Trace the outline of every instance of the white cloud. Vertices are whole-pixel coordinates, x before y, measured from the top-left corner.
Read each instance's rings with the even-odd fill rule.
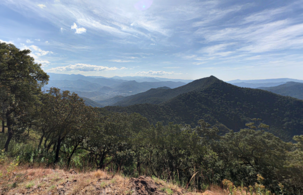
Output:
[[[38,56],[43,56],[49,54],[53,54],[53,52],[49,51],[47,51],[40,49],[38,46],[32,45],[28,47],[33,51],[33,53]]]
[[[15,44],[11,41],[5,41],[0,39],[0,42],[3,42],[7,44]]]
[[[220,55],[220,53],[222,54],[223,52],[219,52],[224,50],[229,46],[235,44],[233,43],[225,43],[223,44],[219,44],[207,47],[204,48],[200,50],[200,52],[209,53],[207,54],[214,55]],[[224,53],[226,53],[225,51]]]
[[[209,30],[203,33],[203,35],[207,42],[227,42],[232,41],[235,46],[232,51],[239,51],[253,53],[269,52],[270,51],[288,49],[298,49],[303,48],[303,24],[297,24],[290,20],[277,20],[279,21],[270,22],[263,24],[249,25],[242,27],[227,28],[220,30]],[[208,52],[222,51],[226,45],[224,44],[218,44],[220,45],[212,46],[203,51]],[[227,53],[223,53],[224,55],[228,55]]]
[[[75,22],[71,27],[71,29],[77,29],[77,24]]]
[[[40,39],[35,39],[36,41],[40,41]]]
[[[38,7],[42,8],[42,9],[46,7],[46,5],[42,4],[38,4]]]
[[[172,71],[173,72],[159,71],[155,71],[149,70],[151,71],[144,71],[138,72],[135,74],[140,75],[151,75],[156,76],[171,75],[175,75],[180,74],[182,73],[176,73]]]
[[[46,44],[50,43],[48,42],[50,41],[45,41]]]
[[[77,30],[74,32],[77,34],[81,34],[86,32],[86,29],[82,27],[83,28],[78,28],[77,24],[75,22],[71,27],[71,29]]]
[[[84,28],[80,28],[76,29],[76,33],[75,31],[76,34],[81,34],[86,32],[86,29]]]
[[[34,43],[29,39],[28,40],[27,38],[26,43]]]
[[[51,63],[47,60],[36,60],[36,63],[42,64],[42,67],[47,67],[48,63],[49,64]]]
[[[191,59],[196,58],[196,55],[188,55],[183,57],[183,58],[187,59]]]
[[[48,54],[52,54],[54,53],[50,51],[46,51],[41,49],[37,46],[34,45],[28,46],[24,44],[21,44],[21,46],[20,50],[24,50],[26,49],[31,50],[31,53],[29,55],[34,58],[36,63],[38,63],[42,64],[43,67],[45,67],[49,64],[51,63],[47,60],[42,59],[40,58]]]
[[[266,10],[253,14],[245,18],[244,17],[244,21],[245,23],[254,22],[260,22],[268,20],[274,19],[274,15],[275,17],[276,15],[284,13],[286,11],[285,8],[277,8],[279,9]]]
[[[207,63],[205,62],[193,62],[193,65],[201,65]]]
[[[118,70],[125,69],[124,67],[119,69],[120,68],[115,67],[97,66],[98,65],[83,64],[77,63],[79,64],[65,66],[63,67],[58,67],[50,69],[47,71],[54,72],[65,72],[78,71],[82,72],[95,71],[103,71]]]
[[[62,33],[64,30],[64,28],[61,27],[60,30]]]
[[[115,60],[108,60],[112,62],[122,63],[133,62],[129,60],[121,60],[117,59]]]

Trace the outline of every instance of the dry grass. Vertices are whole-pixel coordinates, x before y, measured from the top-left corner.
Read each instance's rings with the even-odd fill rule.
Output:
[[[67,171],[58,169],[38,168],[30,168],[24,165],[25,166],[17,166],[14,171],[9,181],[5,182],[1,181],[1,175],[0,178],[0,194],[6,194],[10,195],[17,194],[86,194],[118,194],[125,195],[133,193],[133,185],[130,178],[118,174],[114,175],[100,170],[84,173],[78,173],[74,171]],[[191,195],[195,194],[204,195],[224,195],[228,194],[227,191],[222,190],[219,186],[210,186],[208,190],[203,193],[186,192],[184,189],[172,183],[155,178],[153,178],[154,182],[159,186],[161,186],[162,191],[168,194],[176,194],[177,191],[180,194],[186,194]],[[0,167],[0,171],[5,171],[10,164],[2,164]]]

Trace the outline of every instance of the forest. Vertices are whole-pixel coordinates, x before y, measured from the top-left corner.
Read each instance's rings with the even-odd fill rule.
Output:
[[[212,184],[227,185],[232,188],[243,187],[247,193],[259,192],[263,194],[299,194],[303,192],[303,135],[297,134],[303,129],[293,129],[301,126],[291,124],[287,128],[291,130],[291,134],[285,132],[286,138],[282,140],[270,131],[271,127],[263,123],[264,112],[257,116],[242,121],[244,127],[238,130],[234,124],[228,126],[225,132],[208,120],[216,116],[204,117],[207,113],[202,114],[198,111],[192,111],[201,118],[195,117],[195,123],[189,125],[186,120],[175,120],[165,123],[155,121],[133,112],[117,112],[113,109],[107,109],[95,108],[85,105],[84,100],[75,93],[54,88],[50,88],[46,93],[41,93],[41,87],[48,82],[49,77],[34,60],[29,54],[29,50],[20,50],[11,44],[0,43],[0,101],[2,130],[0,136],[1,149],[0,164],[9,159],[16,161],[20,164],[38,164],[49,167],[58,166],[65,168],[74,167],[81,170],[92,169],[99,169],[116,171],[128,176],[137,177],[141,175],[146,175],[172,181],[181,186],[202,191]],[[199,96],[199,92],[195,91],[181,96],[168,102],[181,112],[189,113],[192,105],[184,103],[186,98],[197,99],[193,103],[199,102],[206,103],[206,95]],[[215,113],[223,115],[228,114],[226,105],[218,106],[222,99],[213,98],[217,103],[209,114]],[[231,105],[244,104],[248,110],[255,107],[241,99],[235,100],[229,99]],[[221,97],[233,98],[227,88],[212,88],[212,90],[220,90]],[[291,99],[285,103],[297,105],[302,103]],[[284,99],[280,98],[281,107],[272,108],[284,110]],[[287,117],[295,117],[300,112],[295,110]],[[156,114],[166,116],[167,112],[162,113],[158,110],[153,110]],[[241,98],[246,98],[252,95],[249,90]],[[0,173],[0,179],[5,179],[4,175]],[[259,114],[257,109],[250,112]],[[267,114],[271,115],[270,110],[266,110]],[[233,112],[235,117],[242,117]],[[224,85],[216,82],[216,86]],[[290,142],[289,135],[293,136]],[[296,124],[301,122],[292,121]]]

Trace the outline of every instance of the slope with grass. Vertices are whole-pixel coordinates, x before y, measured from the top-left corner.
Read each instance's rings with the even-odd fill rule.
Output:
[[[174,89],[157,89],[132,96],[115,104],[121,106],[105,107],[110,111],[134,113],[133,112],[139,113],[146,117],[153,123],[160,121],[167,123],[171,122],[196,125],[199,119],[203,119],[213,125],[217,125],[224,131],[231,129],[237,131],[245,127],[245,123],[249,122],[253,118],[260,118],[271,127],[269,131],[285,140],[289,140],[295,135],[301,135],[303,127],[303,101],[288,97],[286,97],[262,90],[258,89],[240,88],[224,82],[212,76],[204,79],[197,80],[184,86]]]
[[[213,194],[214,192],[207,191],[206,193],[193,193],[192,190],[187,190],[171,182],[167,182],[159,179],[143,176],[136,178],[132,178],[126,177],[120,174],[98,170],[93,170],[85,172],[80,172],[73,170],[65,171],[67,170],[36,167],[36,168],[26,165],[11,168],[11,164],[0,164],[0,170],[4,175],[0,176],[0,194],[16,195],[23,194],[115,194],[124,195],[147,194],[174,194],[178,195],[185,194],[191,195],[196,194],[196,195]],[[214,189],[217,194],[224,194],[224,191],[218,187],[212,187],[209,189]]]

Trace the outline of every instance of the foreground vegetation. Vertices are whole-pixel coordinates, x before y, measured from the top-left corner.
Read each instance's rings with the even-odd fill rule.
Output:
[[[83,101],[77,94],[52,88],[46,93],[41,93],[40,86],[47,82],[48,77],[41,69],[39,64],[34,63],[33,59],[28,56],[29,51],[20,51],[12,45],[0,43],[0,102],[2,125],[2,133],[0,137],[0,142],[4,150],[1,155],[0,162],[4,162],[8,159],[13,159],[20,164],[42,164],[50,167],[55,166],[63,168],[73,167],[83,171],[95,169],[108,170],[112,172],[118,172],[126,176],[133,177],[144,175],[155,177],[178,185],[184,188],[201,191],[205,190],[211,185],[225,185],[232,193],[235,188],[239,187],[248,193],[253,192],[261,194],[300,194],[303,190],[303,135],[294,137],[294,142],[285,142],[267,131],[269,127],[262,123],[260,119],[253,119],[245,128],[238,132],[231,131],[223,136],[216,127],[212,127],[203,120],[199,120],[197,126],[173,124],[164,125],[160,123],[154,125],[149,123],[147,119],[138,114],[112,113],[86,106]],[[1,171],[0,177],[2,181],[10,175]]]

